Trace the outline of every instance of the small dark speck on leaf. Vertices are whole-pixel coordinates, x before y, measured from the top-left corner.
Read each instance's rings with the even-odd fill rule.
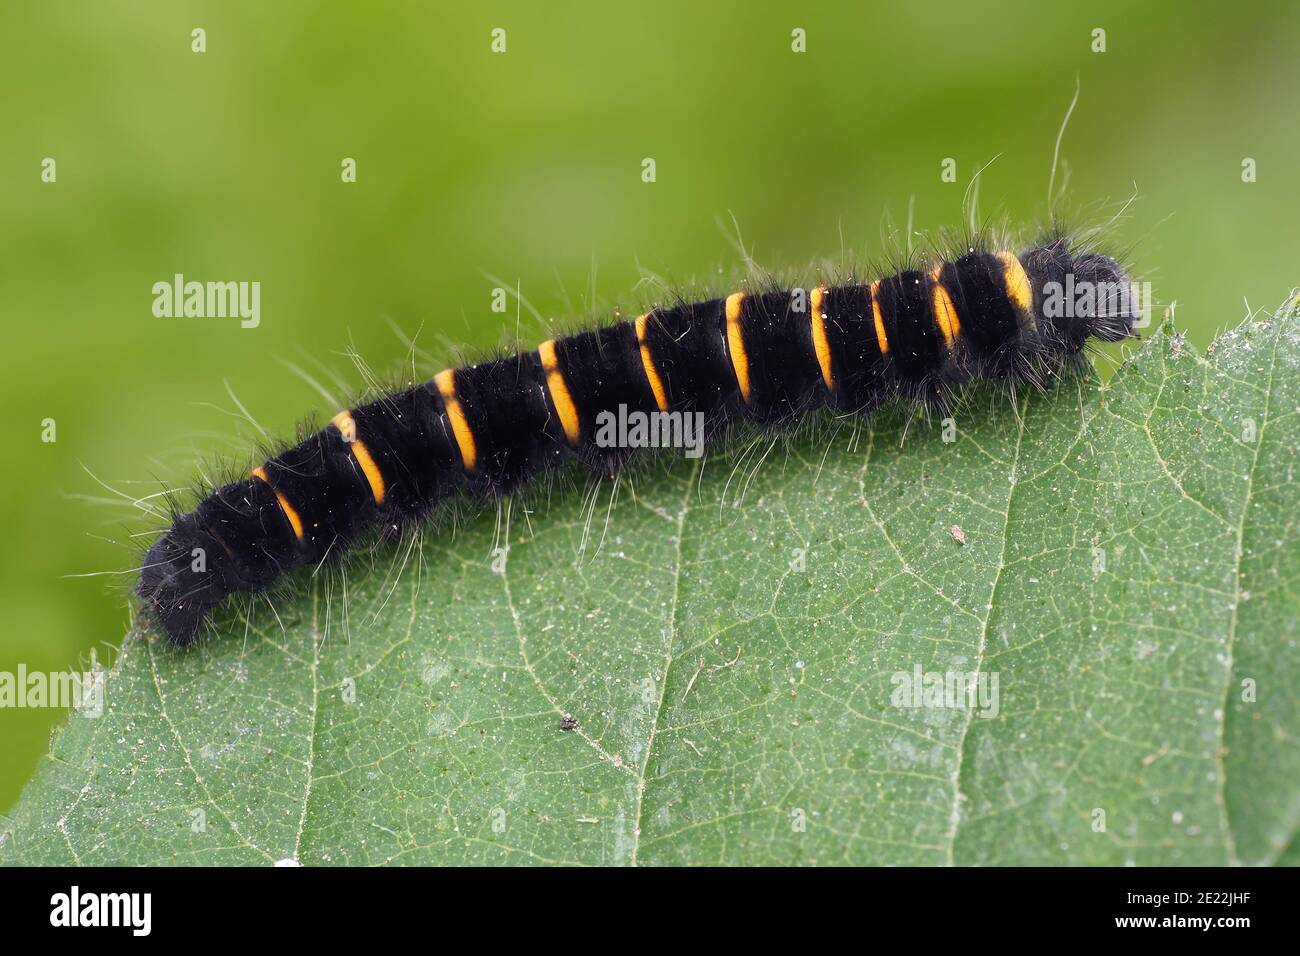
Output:
[[[565,713],[559,723],[559,729],[563,731],[574,731],[578,726],[578,720],[571,715]]]

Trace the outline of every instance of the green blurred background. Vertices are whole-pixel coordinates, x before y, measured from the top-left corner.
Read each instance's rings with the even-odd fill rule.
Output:
[[[1296,251],[1300,4],[1088,3],[521,3],[89,2],[6,0],[0,7],[0,198],[5,349],[0,389],[10,431],[2,459],[0,671],[78,669],[92,651],[110,661],[128,621],[130,575],[68,576],[131,567],[133,538],[155,524],[108,493],[84,469],[131,496],[189,481],[221,454],[242,461],[253,438],[223,382],[270,432],[285,435],[309,412],[334,412],[285,362],[361,385],[349,347],[380,372],[396,370],[407,352],[394,324],[440,358],[512,342],[516,317],[490,312],[491,275],[516,283],[546,318],[581,317],[595,301],[634,307],[652,295],[635,284],[644,271],[688,287],[736,270],[732,214],[759,264],[783,270],[838,256],[844,248],[879,254],[885,217],[903,225],[912,199],[917,229],[959,222],[970,175],[996,156],[979,189],[982,212],[1018,223],[1043,223],[1053,142],[1078,78],[1082,92],[1061,151],[1072,205],[1103,221],[1138,192],[1115,235],[1198,346],[1253,307],[1275,306],[1300,279]],[[157,319],[150,286],[179,272],[192,279],[261,281],[261,326],[246,330],[234,319]],[[13,803],[61,712],[0,708],[0,810]],[[958,184],[940,182],[942,158],[957,160]],[[341,182],[342,158],[356,158],[358,182]],[[57,442],[41,443],[41,420],[57,419]],[[1258,182],[1242,183],[1242,158],[1257,160]],[[656,159],[657,182],[641,182],[642,158]],[[489,50],[494,27],[506,29],[506,53]],[[41,182],[43,158],[57,160],[57,182]],[[191,52],[193,28],[206,29],[206,53]],[[807,53],[791,52],[794,28],[806,30]],[[525,316],[521,334],[533,345],[541,324]],[[1093,29],[1106,29],[1106,53],[1092,53]]]

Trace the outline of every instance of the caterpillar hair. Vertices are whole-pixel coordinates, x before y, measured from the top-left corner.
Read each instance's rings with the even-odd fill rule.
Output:
[[[246,478],[217,487],[189,513],[180,514],[145,556],[137,591],[173,643],[191,645],[212,610],[232,594],[265,590],[295,567],[336,558],[364,531],[379,527],[392,531],[426,518],[436,505],[460,494],[488,497],[509,493],[531,478],[577,459],[603,476],[615,473],[630,453],[596,437],[601,412],[703,413],[711,441],[733,423],[786,426],[822,406],[863,415],[894,399],[944,405],[954,386],[974,378],[1044,384],[1079,357],[1088,340],[1115,341],[1132,335],[1138,315],[1132,298],[1112,294],[1131,283],[1116,260],[1055,236],[1019,254],[965,243],[959,256],[868,282],[787,290],[757,290],[654,309],[633,320],[544,342],[537,349],[437,374],[430,381],[337,414],[327,427],[255,468]],[[1112,292],[1066,303],[1065,309],[1051,306],[1052,289],[1089,287]]]

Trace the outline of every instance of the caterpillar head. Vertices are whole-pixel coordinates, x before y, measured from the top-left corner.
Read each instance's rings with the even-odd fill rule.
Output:
[[[1024,265],[1034,287],[1039,322],[1054,333],[1057,348],[1067,354],[1079,352],[1090,337],[1105,341],[1117,341],[1134,336],[1134,330],[1144,314],[1140,288],[1115,259],[1097,252],[1071,253],[1066,239],[1058,239],[1026,254]]]

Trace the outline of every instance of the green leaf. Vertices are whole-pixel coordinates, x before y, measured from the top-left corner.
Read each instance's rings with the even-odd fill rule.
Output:
[[[1295,482],[1300,429],[1300,339],[1292,308],[1224,335],[1202,357],[1167,327],[1150,337],[1108,384],[1068,380],[1046,395],[975,390],[945,443],[945,423],[889,413],[868,421],[825,421],[792,439],[752,438],[703,464],[678,459],[592,496],[564,492],[511,515],[506,572],[492,570],[497,515],[427,535],[417,549],[375,548],[340,579],[303,580],[274,607],[225,618],[227,634],[185,654],[134,630],[109,676],[103,716],[73,716],[9,819],[0,819],[0,860],[13,863],[596,863],[1201,864],[1295,862],[1300,809],[1300,558]],[[998,681],[997,707],[904,707],[893,692],[918,666],[923,673],[975,672]]]

